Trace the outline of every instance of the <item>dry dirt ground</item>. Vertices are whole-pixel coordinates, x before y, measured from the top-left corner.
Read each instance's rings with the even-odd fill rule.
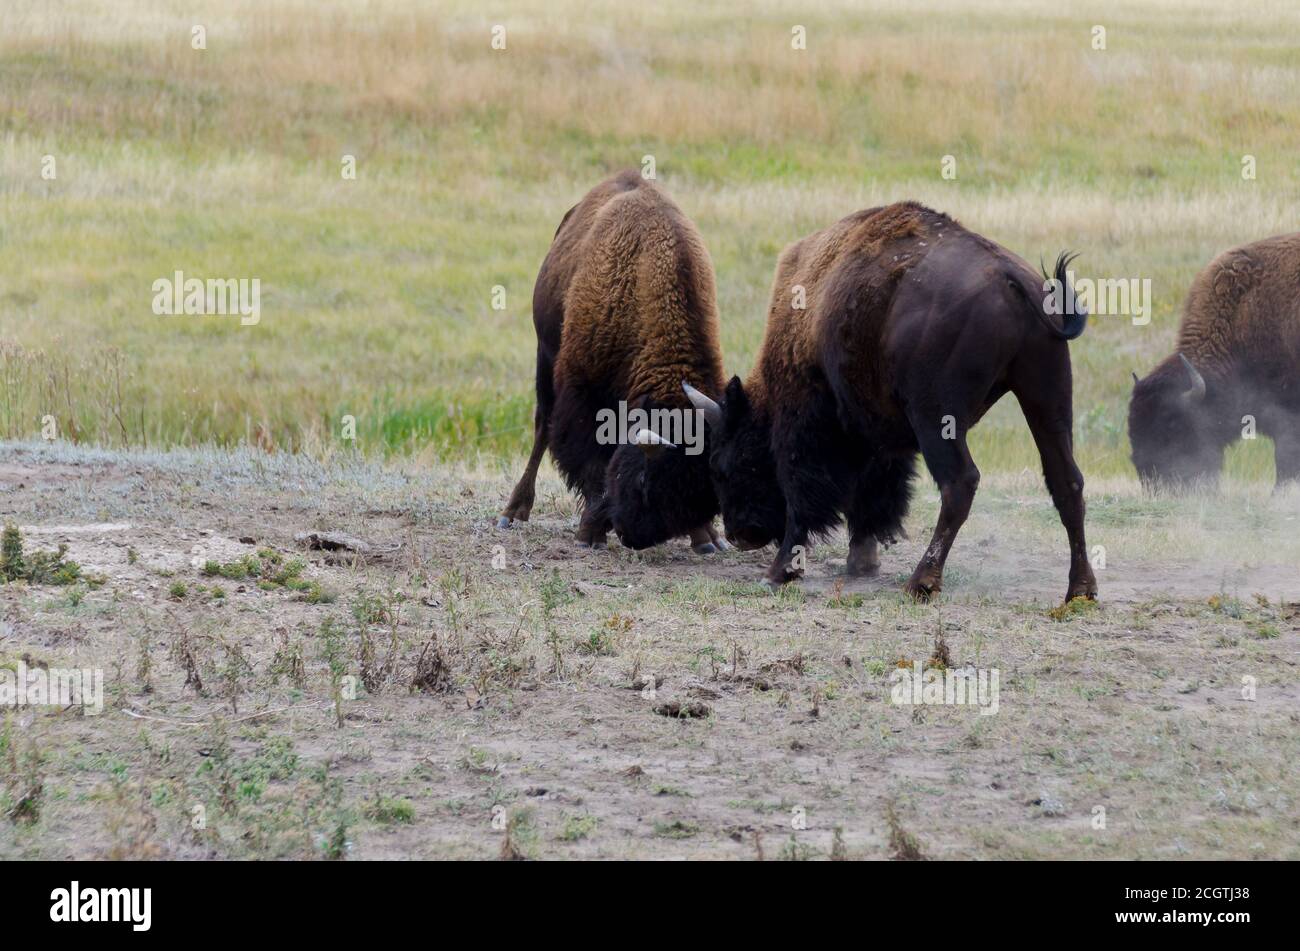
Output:
[[[1051,615],[1067,583],[1064,534],[1036,473],[986,477],[936,603],[916,606],[899,593],[937,512],[933,485],[919,484],[907,541],[885,553],[879,578],[843,583],[844,538],[814,548],[806,581],[774,597],[755,584],[770,552],[696,557],[683,540],[646,553],[581,551],[572,544],[575,507],[552,474],[543,481],[532,522],[501,533],[492,522],[518,470],[514,465],[388,467],[342,456],[326,463],[254,452],[117,453],[30,444],[0,445],[0,520],[19,526],[28,552],[66,544],[84,579],[69,586],[0,585],[0,667],[101,668],[106,682],[102,715],[42,706],[0,711],[0,858],[146,857],[529,858],[1153,858],[1300,857],[1297,758],[1300,742],[1300,494],[1233,485],[1216,497],[1147,498],[1131,484],[1089,485],[1089,540],[1105,558],[1098,607]],[[890,694],[897,667],[926,662],[999,674],[996,714],[972,705],[897,704]],[[345,531],[374,546],[368,557],[305,549],[295,536],[313,530]]]

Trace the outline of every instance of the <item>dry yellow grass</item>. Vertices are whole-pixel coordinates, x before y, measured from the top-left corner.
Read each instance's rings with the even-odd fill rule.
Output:
[[[822,4],[793,16],[780,5],[517,3],[492,16],[467,3],[372,2],[170,3],[71,0],[0,8],[0,334],[48,357],[38,376],[101,363],[103,350],[119,347],[128,362],[122,400],[131,442],[237,441],[259,431],[270,445],[299,447],[336,438],[342,414],[356,415],[362,448],[515,453],[526,438],[530,411],[530,284],[559,217],[600,176],[653,154],[660,180],[699,223],[717,263],[728,370],[744,373],[757,347],[772,265],[783,244],[862,206],[908,197],[926,200],[1033,260],[1066,246],[1081,250],[1080,274],[1152,279],[1153,323],[1144,327],[1100,317],[1074,347],[1080,454],[1090,475],[1129,473],[1123,426],[1129,369],[1143,370],[1168,351],[1190,276],[1222,248],[1294,227],[1300,56],[1286,41],[1300,20],[1293,4],[956,2]],[[251,331],[211,322],[168,322],[149,313],[149,282],[175,270],[262,278],[267,317]],[[986,471],[1033,465],[1033,450],[1011,405],[982,424],[976,453]],[[121,438],[101,400],[106,384],[74,371],[60,425],[97,441]],[[33,383],[3,435],[34,435],[43,411]],[[1238,452],[1237,473],[1267,481],[1272,465],[1264,442]],[[358,157],[357,181],[340,179],[342,155]],[[505,312],[487,306],[495,284],[508,289]],[[207,50],[190,48],[193,24],[207,27]],[[807,50],[790,49],[793,25],[807,28]],[[59,161],[56,182],[39,175],[45,154]],[[506,26],[507,50],[491,49],[491,28]],[[1095,24],[1107,27],[1107,50],[1090,48]],[[942,156],[956,158],[957,180],[940,178]],[[1258,179],[1240,177],[1244,154],[1257,159]]]

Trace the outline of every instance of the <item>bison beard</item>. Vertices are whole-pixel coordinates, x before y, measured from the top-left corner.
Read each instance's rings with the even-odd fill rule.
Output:
[[[629,410],[689,409],[678,382],[687,377],[708,393],[720,394],[723,382],[712,262],[695,227],[660,189],[631,169],[602,182],[565,215],[539,273],[533,294],[533,317],[538,339],[534,444],[525,469],[497,523],[503,528],[530,517],[538,468],[547,448],[570,488],[581,494],[584,505],[576,539],[584,546],[603,547],[611,527],[629,547],[644,548],[687,534],[697,552],[708,553],[723,545],[711,527],[719,506],[708,476],[706,456],[671,451],[647,437],[619,446],[597,437],[603,410],[616,411],[621,401]]]
[[[1256,432],[1274,439],[1277,486],[1300,477],[1300,390],[1294,383],[1300,372],[1300,234],[1290,234],[1232,249],[1218,256],[1194,279],[1184,310],[1177,352],[1160,363],[1144,380],[1135,378],[1129,413],[1129,430],[1133,462],[1144,485],[1149,488],[1212,484],[1218,479],[1227,446],[1242,436],[1247,419],[1254,421]]]
[[[1049,314],[1043,284],[1024,261],[943,215],[911,202],[859,212],[786,248],[777,266],[764,343],[750,381],[732,380],[721,403],[711,407],[711,467],[728,535],[751,548],[780,538],[780,548],[765,578],[774,587],[800,575],[796,554],[814,536],[826,533],[846,515],[850,536],[849,572],[869,573],[878,567],[877,546],[901,535],[918,450],[941,491],[941,511],[932,539],[905,590],[923,600],[940,591],[945,558],[970,509],[980,476],[965,441],[969,430],[1007,391],[1016,395],[1040,452],[1045,479],[1069,537],[1070,569],[1066,598],[1097,596],[1084,535],[1083,479],[1072,455],[1071,369],[1067,341],[1082,333],[1087,313]],[[1067,256],[1058,259],[1053,278],[1064,285]],[[691,393],[695,405],[708,409],[711,399]],[[794,296],[801,287],[806,307],[798,308]]]

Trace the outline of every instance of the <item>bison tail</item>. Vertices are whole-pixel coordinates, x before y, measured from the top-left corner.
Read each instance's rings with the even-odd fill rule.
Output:
[[[1068,265],[1079,255],[1063,250],[1058,256],[1053,272],[1050,276],[1040,262],[1044,280],[1044,296],[1039,305],[1031,301],[1031,306],[1038,318],[1053,336],[1060,340],[1071,341],[1081,336],[1086,327],[1088,312],[1078,301],[1073,288],[1068,281]]]

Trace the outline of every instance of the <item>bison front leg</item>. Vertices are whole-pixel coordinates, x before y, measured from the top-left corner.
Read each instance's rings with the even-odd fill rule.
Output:
[[[878,572],[880,565],[879,546],[878,541],[874,535],[861,536],[855,535],[850,540],[849,552],[846,564],[846,573],[851,576],[858,577],[873,575]]]
[[[605,467],[602,459],[594,458],[586,462],[580,482],[580,491],[584,501],[576,537],[578,545],[585,548],[602,549],[607,548],[607,535],[612,527],[609,499],[605,492]]]
[[[593,502],[588,502],[584,507],[576,535],[576,541],[580,547],[600,550],[607,548],[607,535],[611,527],[610,521],[605,510],[604,497]]]
[[[948,439],[940,428],[931,432],[917,432],[925,463],[940,489],[941,505],[939,517],[929,545],[904,588],[907,593],[918,600],[927,601],[940,592],[945,563],[955,537],[967,518],[979,483],[980,474],[967,448],[965,430],[957,431]]]
[[[1067,533],[1070,551],[1070,567],[1066,601],[1081,597],[1096,600],[1098,593],[1097,583],[1088,557],[1084,526],[1085,506],[1083,494],[1084,479],[1074,459],[1072,449],[1072,415],[1068,408],[1054,411],[1030,399],[1020,398],[1021,405],[1039,451],[1046,484]]]
[[[767,571],[763,580],[764,584],[773,590],[801,577],[806,563],[806,552],[808,537],[808,531],[794,515],[787,511],[786,528],[784,538],[774,560]]]

